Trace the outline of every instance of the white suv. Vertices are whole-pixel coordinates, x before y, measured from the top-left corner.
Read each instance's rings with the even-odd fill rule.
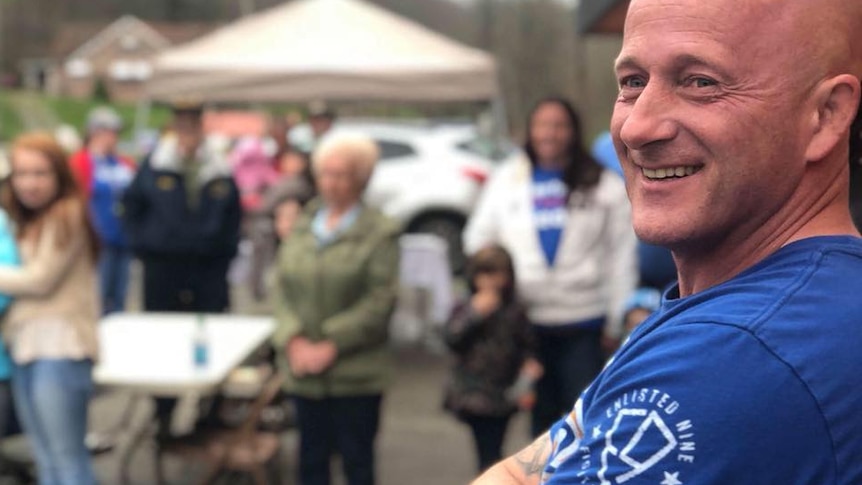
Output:
[[[444,238],[449,245],[450,260],[455,271],[463,270],[464,258],[461,247],[461,232],[472,210],[484,182],[499,161],[503,160],[513,152],[515,146],[503,141],[496,141],[481,135],[474,124],[453,122],[439,123],[424,121],[411,122],[352,119],[339,119],[329,133],[347,132],[362,133],[374,139],[380,147],[381,157],[366,193],[366,201],[404,223],[408,233],[432,233]],[[291,139],[300,146],[306,126],[300,126],[291,133]]]

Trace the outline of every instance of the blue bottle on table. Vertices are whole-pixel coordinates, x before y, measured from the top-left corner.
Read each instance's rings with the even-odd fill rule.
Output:
[[[197,315],[195,332],[193,338],[193,355],[194,365],[196,369],[204,369],[207,367],[209,359],[209,341],[207,333],[205,317],[203,313]]]

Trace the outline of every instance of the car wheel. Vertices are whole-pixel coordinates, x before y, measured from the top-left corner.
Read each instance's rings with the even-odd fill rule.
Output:
[[[462,274],[466,266],[466,257],[463,251],[462,242],[462,233],[466,222],[463,218],[452,215],[431,215],[419,219],[416,223],[412,224],[409,232],[416,233],[432,234],[442,238],[447,242],[450,266],[454,274]]]

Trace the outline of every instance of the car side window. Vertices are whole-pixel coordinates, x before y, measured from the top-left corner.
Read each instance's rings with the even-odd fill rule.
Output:
[[[383,140],[376,140],[380,151],[380,161],[384,161],[392,159],[406,157],[416,155],[416,151],[408,144]]]

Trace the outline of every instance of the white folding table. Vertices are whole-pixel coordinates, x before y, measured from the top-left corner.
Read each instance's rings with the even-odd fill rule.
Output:
[[[94,371],[94,381],[98,386],[131,391],[140,396],[182,397],[191,394],[202,396],[215,394],[228,375],[267,340],[274,330],[274,320],[270,317],[264,317],[222,314],[204,314],[204,324],[208,346],[207,365],[198,369],[194,362],[194,344],[198,315],[189,313],[118,313],[105,317],[99,324],[100,360]],[[134,434],[128,449],[121,459],[120,471],[122,483],[128,482],[127,469],[133,453],[146,434],[147,428],[143,427]],[[131,410],[124,419],[126,427],[131,416]]]
[[[196,330],[197,315],[174,313],[121,313],[108,316],[100,322],[99,332],[101,352],[100,360],[94,371],[94,379],[97,385],[125,389],[157,396],[178,396],[193,392],[203,395],[214,393],[232,370],[265,342],[273,332],[274,322],[271,317],[264,317],[221,314],[203,316],[208,345],[208,364],[200,369],[194,365],[193,341]]]

